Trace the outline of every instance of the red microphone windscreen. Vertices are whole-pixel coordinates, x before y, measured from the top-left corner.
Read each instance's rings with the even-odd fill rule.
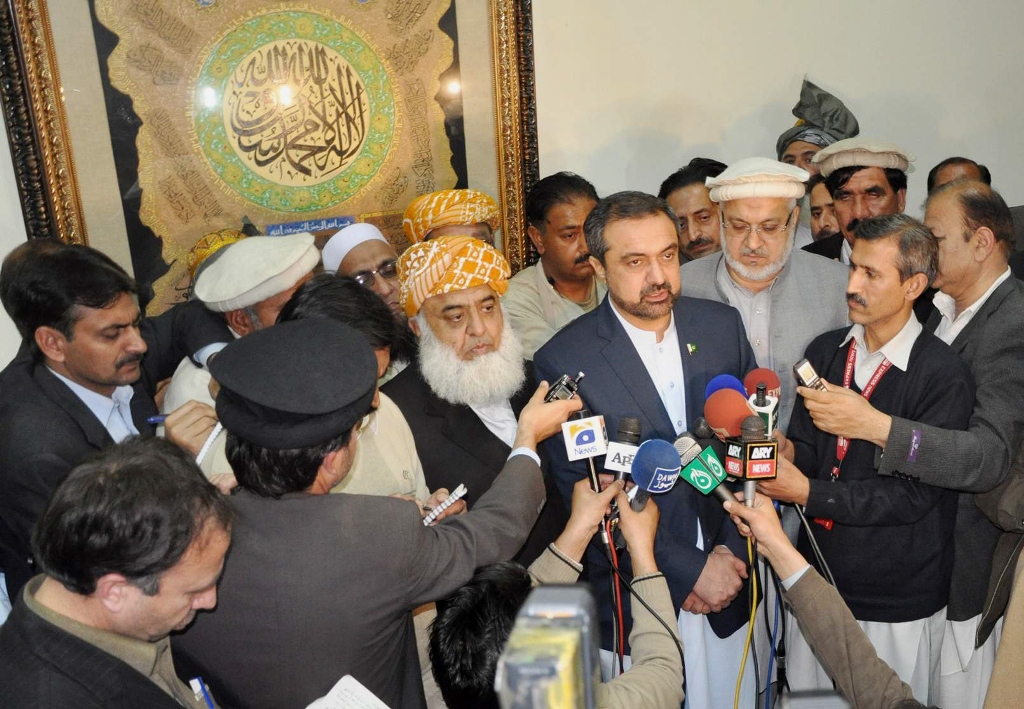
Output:
[[[740,436],[742,419],[756,414],[742,394],[732,389],[722,389],[712,394],[706,401],[704,415],[710,425],[720,437],[731,436]]]
[[[781,383],[779,377],[773,370],[766,368],[758,368],[748,373],[743,380],[743,384],[748,396],[754,395],[758,384],[763,382],[766,386],[766,393],[777,398],[781,398]]]

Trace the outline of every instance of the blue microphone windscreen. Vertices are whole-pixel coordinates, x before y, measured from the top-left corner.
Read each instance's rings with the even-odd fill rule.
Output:
[[[658,439],[652,439],[641,443],[633,459],[631,469],[631,477],[634,483],[639,487],[653,493],[659,493],[668,491],[673,487],[681,469],[679,454],[671,443]]]
[[[723,389],[732,389],[742,394],[745,399],[748,395],[742,381],[730,374],[721,374],[712,378],[708,383],[705,390],[705,399],[710,398],[712,394]]]

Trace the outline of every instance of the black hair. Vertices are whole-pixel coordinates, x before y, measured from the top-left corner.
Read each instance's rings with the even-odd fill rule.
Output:
[[[624,220],[635,220],[651,216],[664,215],[670,219],[678,240],[679,226],[675,213],[663,199],[642,192],[632,191],[624,191],[610,195],[599,201],[584,223],[584,230],[589,252],[603,264],[608,247],[604,237],[604,231],[609,223]]]
[[[449,597],[437,603],[437,616],[430,631],[429,654],[434,676],[448,709],[495,709],[499,707],[494,685],[497,662],[514,625],[517,613],[531,591],[532,585],[529,572],[517,562],[503,562],[479,568],[469,582]]]
[[[870,168],[870,166],[846,166],[837,169],[825,178],[825,182],[830,194],[834,197],[836,191],[844,187],[855,173],[861,170]],[[904,171],[893,168],[883,168],[884,173],[891,190],[896,193],[907,188],[907,176]]]
[[[988,185],[976,181],[956,180],[939,186],[926,199],[926,208],[936,198],[948,193],[955,196],[960,207],[965,231],[964,237],[967,241],[973,232],[983,226],[991,230],[1006,256],[1010,255],[1015,243],[1015,228],[1011,211],[1000,194]]]
[[[107,573],[121,574],[148,595],[158,594],[160,574],[175,566],[211,519],[223,530],[230,530],[232,514],[226,498],[206,479],[189,453],[161,438],[131,438],[120,444],[111,446],[75,468],[58,487],[35,527],[32,543],[34,556],[40,568],[70,591],[87,596],[96,590],[97,581]]]
[[[919,273],[925,274],[929,285],[935,279],[938,263],[938,243],[934,235],[922,222],[907,215],[883,215],[860,220],[854,231],[856,240],[873,241],[889,238],[896,239],[898,247],[897,267],[901,282]]]
[[[806,193],[809,197],[814,188],[820,185],[825,184],[826,180],[819,172],[811,175],[810,179],[806,182]]]
[[[584,178],[574,173],[562,171],[548,176],[540,180],[531,187],[527,195],[525,205],[525,213],[528,223],[542,231],[549,210],[556,205],[569,203],[577,199],[585,198],[597,202],[599,198],[593,185]]]
[[[991,173],[987,167],[970,159],[962,157],[950,157],[941,161],[930,170],[927,177],[927,193],[931,194],[934,190],[936,186],[935,184],[939,171],[946,167],[954,165],[970,165],[975,167],[978,171],[980,176],[978,180],[987,185],[991,185]]]
[[[307,491],[313,484],[325,456],[348,446],[354,427],[321,444],[297,449],[272,449],[250,442],[228,430],[226,442],[226,456],[240,487],[264,497],[278,498],[287,493]]]
[[[367,340],[373,349],[393,348],[398,338],[398,327],[392,312],[380,297],[370,290],[358,284],[354,279],[324,273],[313,277],[299,287],[282,309],[277,319],[278,323],[315,317],[329,318],[344,323],[358,330]]]
[[[45,256],[64,247],[64,243],[56,239],[46,238],[31,239],[16,247],[4,258],[0,271],[0,302],[18,329],[24,340],[31,334],[24,331],[24,322],[26,315],[21,310],[27,302],[25,298],[17,296],[25,290],[25,279],[32,276],[33,270],[29,265],[33,259]]]
[[[66,245],[62,247],[34,247],[34,252],[22,253],[7,274],[7,284],[1,289],[5,299],[4,305],[15,321],[17,328],[35,356],[40,356],[33,335],[39,327],[53,327],[71,341],[74,331],[74,325],[81,316],[80,307],[99,309],[109,307],[123,294],[138,294],[136,282],[108,256],[92,248],[76,245]]]
[[[675,191],[693,184],[704,184],[707,178],[719,176],[727,167],[724,163],[713,159],[702,157],[695,157],[685,166],[677,170],[662,182],[657,195],[660,199],[665,199]]]

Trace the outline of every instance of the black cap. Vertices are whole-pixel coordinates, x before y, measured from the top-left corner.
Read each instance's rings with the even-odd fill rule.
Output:
[[[279,324],[250,334],[231,343],[212,359],[209,370],[221,387],[216,402],[216,411],[220,421],[229,432],[259,446],[274,449],[296,449],[319,445],[349,430],[370,410],[376,387],[377,361],[372,349],[360,332],[337,321],[324,318],[311,318]]]

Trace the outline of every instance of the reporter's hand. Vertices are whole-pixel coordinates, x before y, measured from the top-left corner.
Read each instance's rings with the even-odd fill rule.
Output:
[[[422,509],[422,507],[427,507],[431,511],[447,500],[450,495],[449,491],[445,488],[438,488],[421,507],[421,511],[424,517],[430,512]],[[445,518],[465,513],[468,509],[465,499],[459,499],[437,516],[431,526],[436,523]]]
[[[555,547],[565,555],[577,562],[581,560],[591,539],[610,511],[611,502],[622,488],[621,482],[613,482],[599,493],[591,490],[588,478],[582,478],[574,485],[570,517],[563,531],[554,542]]]
[[[660,514],[657,505],[653,499],[648,500],[643,510],[636,512],[631,509],[628,498],[624,492],[620,492],[617,499],[619,511],[619,527],[626,541],[635,576],[639,576],[658,572],[654,554],[654,545]]]
[[[748,507],[742,503],[726,502],[724,506],[742,536],[755,538],[758,544],[758,550],[770,563],[780,578],[785,578],[806,565],[806,561],[794,547],[782,529],[781,522],[769,498],[759,493],[755,495],[753,507]],[[743,493],[737,493],[737,499],[743,500]]]
[[[572,413],[581,409],[583,405],[578,396],[567,400],[557,400],[547,403],[543,402],[549,388],[547,382],[541,382],[537,390],[520,414],[513,448],[526,447],[535,450],[538,443],[561,431],[561,424],[565,422]]]
[[[164,421],[165,438],[190,452],[193,456],[197,456],[218,420],[214,409],[206,404],[191,400],[169,414]]]
[[[791,462],[793,462],[795,458],[795,446],[781,431],[777,430],[773,433],[773,437],[778,441],[778,454],[780,458],[784,458]]]

